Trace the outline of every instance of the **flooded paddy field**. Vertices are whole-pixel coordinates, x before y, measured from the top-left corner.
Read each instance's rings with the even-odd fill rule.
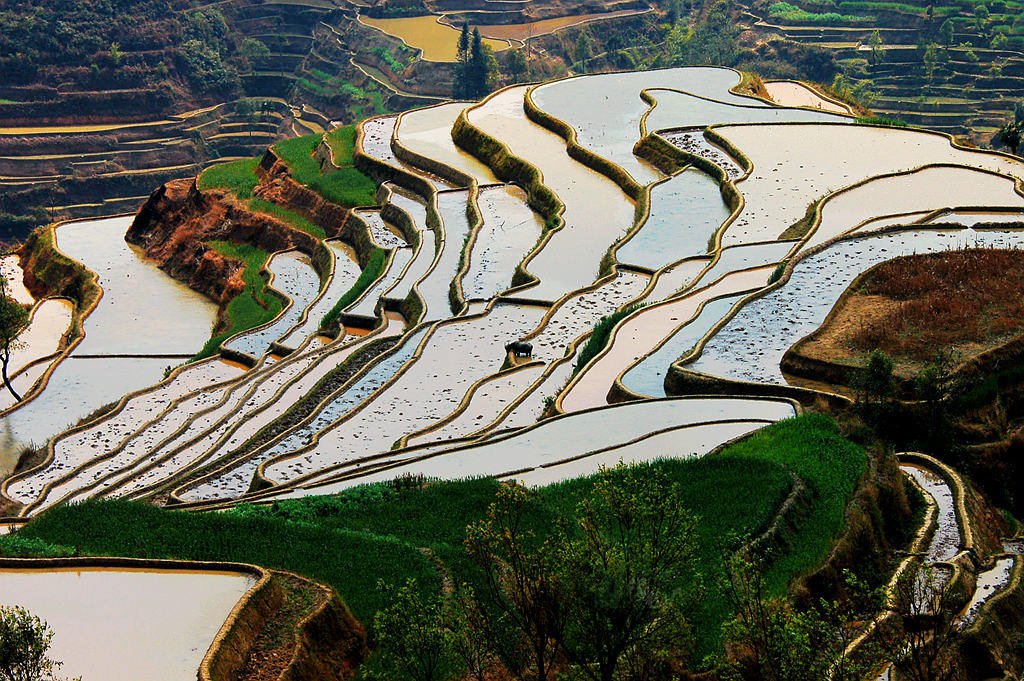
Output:
[[[279,292],[290,302],[278,317],[268,324],[229,339],[223,344],[225,348],[245,354],[255,359],[263,355],[269,348],[272,343],[280,338],[294,326],[303,321],[308,308],[320,293],[320,277],[313,268],[308,256],[297,251],[291,251],[274,255],[268,263],[267,268],[272,276],[269,286]]]
[[[556,193],[566,206],[562,217],[565,224],[553,233],[545,245],[526,265],[527,270],[540,279],[540,283],[528,290],[530,298],[553,301],[570,291],[586,286],[595,280],[602,256],[615,239],[627,231],[633,224],[634,204],[613,181],[567,156],[564,140],[526,118],[521,105],[526,87],[515,87],[503,91],[468,111],[470,123],[492,137],[503,140],[514,154],[536,166],[544,176],[546,185]]]
[[[785,384],[779,365],[786,350],[821,324],[840,296],[859,274],[874,265],[901,255],[921,254],[968,246],[1007,248],[1020,247],[1024,234],[1016,232],[963,232],[920,229],[844,241],[798,262],[790,279],[785,285],[748,303],[706,344],[700,357],[684,368],[717,376],[768,383]]]
[[[187,681],[196,677],[201,661],[235,604],[255,582],[252,577],[238,573],[105,568],[14,569],[0,568],[0,602],[19,604],[46,621],[54,633],[49,655],[64,663],[60,673],[80,677],[85,681],[112,681],[144,678],[156,681]]]
[[[464,295],[467,300],[489,299],[510,287],[515,268],[532,249],[542,233],[543,219],[528,207],[526,193],[514,186],[482,187],[477,200],[482,219],[482,223],[469,256],[469,268],[462,281]]]
[[[810,87],[801,83],[792,81],[769,81],[763,84],[771,99],[779,105],[791,107],[808,107],[834,113],[845,114],[851,114],[848,106],[834,101],[825,97]]]
[[[474,157],[456,146],[452,139],[451,130],[457,117],[471,104],[466,102],[453,102],[445,104],[406,112],[402,115],[394,134],[396,141],[405,148],[462,172],[483,184],[497,182],[489,168]]]
[[[774,107],[749,99],[742,102],[724,101],[719,97],[702,97],[693,92],[659,88],[648,90],[657,103],[643,122],[647,131],[656,131],[677,128],[693,128],[716,124],[784,123],[789,122],[848,122],[850,119],[822,112],[803,109]]]
[[[810,202],[837,190],[880,175],[919,168],[927,164],[945,163],[980,169],[1015,177],[1024,176],[1024,162],[993,154],[954,148],[946,137],[911,130],[854,125],[749,125],[720,127],[715,130],[744,152],[753,162],[753,172],[736,185],[746,201],[743,210],[724,236],[724,244],[730,244],[777,238],[790,226],[802,218]],[[837,148],[844,150],[839,155],[832,152]],[[821,145],[836,145],[827,150]],[[798,156],[792,152],[800,148]]]
[[[456,62],[457,48],[460,31],[440,21],[441,17],[437,15],[379,19],[360,15],[358,21],[400,39],[409,46],[421,50],[423,59],[431,61],[446,62]],[[497,53],[510,47],[510,41],[485,38],[483,42]]]
[[[708,174],[694,168],[689,168],[667,180],[651,187],[650,215],[639,231],[617,249],[616,258],[619,262],[656,270],[679,259],[680,254],[698,254],[709,249],[707,244],[731,213],[721,197],[718,185]]]
[[[96,407],[152,385],[99,421],[56,438],[50,463],[11,480],[3,492],[35,513],[53,505],[102,496],[135,498],[168,493],[185,502],[230,501],[247,494],[255,481],[314,489],[314,484],[345,477],[347,486],[410,472],[447,477],[508,474],[535,485],[578,476],[619,458],[648,461],[666,449],[692,457],[794,412],[791,403],[735,398],[735,410],[692,401],[682,421],[659,406],[669,368],[685,356],[689,368],[716,376],[783,385],[779,362],[786,349],[819,325],[847,284],[868,267],[900,254],[929,252],[963,244],[1017,245],[1013,230],[966,232],[924,228],[826,244],[837,235],[916,221],[1015,222],[1024,212],[1024,200],[1013,185],[1024,165],[1007,157],[955,148],[946,138],[917,131],[854,125],[824,107],[786,108],[730,92],[740,75],[726,68],[681,68],[569,78],[541,85],[510,87],[479,103],[458,101],[364,121],[360,153],[429,180],[429,197],[386,184],[381,207],[358,208],[351,219],[365,222],[375,245],[389,250],[386,268],[342,314],[339,339],[320,336],[320,322],[361,275],[354,249],[338,240],[324,242],[333,257],[333,276],[321,276],[298,251],[280,252],[268,262],[273,287],[293,301],[277,319],[228,340],[227,348],[250,355],[247,368],[207,359],[159,383],[165,369],[181,363],[208,339],[215,313],[214,304],[173,282],[122,242],[131,217],[63,225],[57,231],[57,246],[98,273],[105,296],[85,322],[85,339],[55,370],[41,396],[1,416],[8,466],[28,441],[40,445]],[[453,141],[452,126],[463,111],[471,125],[540,171],[543,183],[565,205],[561,227],[532,210],[525,188],[498,182],[489,167]],[[530,120],[524,107],[527,93],[539,110],[572,126],[580,145],[625,169],[650,194],[649,215],[638,225],[637,205],[613,179],[570,157],[566,140]],[[668,177],[632,154],[636,141],[661,128],[667,141],[722,168],[740,196],[693,166]],[[71,311],[55,300],[37,303],[36,324],[26,330],[22,383],[39,376]],[[621,398],[621,387],[642,398],[620,414],[631,422],[611,434],[593,425],[610,400]],[[519,450],[581,438],[581,428],[599,438],[558,459]],[[605,344],[581,367],[580,351],[603,318],[619,314]],[[820,200],[821,223],[782,234]],[[444,165],[467,186],[455,189],[431,175]],[[778,98],[804,105],[802,90],[779,83]],[[529,356],[511,358],[505,346],[515,340],[531,343]],[[0,268],[20,282],[17,260],[5,257]],[[452,308],[460,290],[469,303],[460,314]],[[410,245],[396,221],[419,236]],[[410,166],[394,150],[421,157]],[[548,440],[534,441],[538,418]],[[33,304],[27,291],[11,287],[24,303]],[[794,259],[792,278],[775,283]],[[826,248],[802,260],[802,252],[820,245]],[[505,293],[531,275],[538,281]],[[475,437],[476,448],[451,445]],[[141,304],[162,310],[158,321]],[[734,223],[730,205],[743,205]]]

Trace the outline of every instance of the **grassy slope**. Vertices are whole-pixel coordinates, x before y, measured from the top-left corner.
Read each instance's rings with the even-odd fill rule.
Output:
[[[335,304],[324,316],[321,322],[321,328],[326,327],[340,316],[341,312],[355,301],[381,274],[387,262],[387,251],[378,247],[371,254],[366,266],[352,286]]]
[[[244,289],[227,304],[227,312],[231,325],[226,332],[210,339],[194,359],[200,359],[211,356],[217,353],[222,342],[232,335],[270,321],[280,313],[283,306],[279,298],[266,293],[267,281],[261,270],[271,255],[263,250],[247,244],[240,244],[224,241],[210,241],[207,245],[222,255],[244,262],[243,279],[245,283]]]
[[[288,166],[293,178],[298,182],[311,188],[332,203],[347,207],[374,205],[376,189],[374,181],[351,165],[352,154],[348,136],[351,135],[354,143],[354,129],[349,126],[333,132],[330,143],[335,152],[335,161],[341,168],[321,175],[319,162],[311,156],[324,136],[317,134],[294,138],[277,143],[272,148]],[[351,133],[341,132],[351,129]]]
[[[239,560],[288,569],[331,584],[347,600],[357,617],[368,623],[381,604],[373,585],[378,577],[389,581],[413,575],[432,589],[438,581],[415,547],[429,547],[461,578],[473,579],[462,546],[467,523],[482,518],[498,487],[494,480],[481,480],[437,483],[421,490],[397,492],[380,485],[357,488],[337,497],[311,497],[258,508],[246,507],[229,514],[194,514],[164,511],[124,502],[93,502],[51,511],[21,530],[21,536],[74,547],[84,553],[98,554]],[[858,447],[839,437],[834,422],[823,416],[804,416],[766,428],[714,458],[657,463],[685,488],[693,512],[701,516],[699,570],[703,573],[706,592],[693,616],[700,656],[720,647],[719,627],[729,613],[716,588],[721,573],[726,537],[758,533],[765,528],[789,489],[789,469],[796,473],[815,494],[815,505],[798,527],[794,551],[782,557],[768,576],[778,592],[795,575],[813,568],[825,555],[842,526],[842,508],[865,466],[865,455]],[[553,518],[569,513],[592,486],[591,479],[578,479],[540,490],[528,521],[539,533],[550,526]]]

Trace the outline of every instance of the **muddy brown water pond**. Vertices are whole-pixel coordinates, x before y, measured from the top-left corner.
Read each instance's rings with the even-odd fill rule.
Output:
[[[83,681],[194,681],[202,659],[236,602],[254,583],[254,577],[237,573],[172,570],[146,570],[97,568],[69,569],[0,569],[0,603],[23,606],[46,622],[54,633],[49,655],[62,663],[61,674],[68,677],[82,676]]]
[[[790,81],[771,81],[763,83],[772,101],[782,106],[793,107],[808,107],[839,114],[850,114],[849,107],[826,98],[813,89],[801,83]]]
[[[422,50],[422,58],[429,61],[454,62],[457,58],[457,45],[461,31],[440,22],[440,15],[378,19],[361,15],[357,18],[360,22],[400,39],[408,46]],[[510,48],[509,41],[484,38],[483,43],[496,52]]]

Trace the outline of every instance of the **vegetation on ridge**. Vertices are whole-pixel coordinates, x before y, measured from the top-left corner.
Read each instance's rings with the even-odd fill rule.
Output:
[[[468,525],[481,519],[502,484],[492,479],[434,482],[425,486],[399,479],[394,485],[376,484],[352,488],[338,495],[279,501],[267,506],[242,506],[226,513],[199,514],[169,511],[123,501],[96,501],[51,509],[19,531],[19,541],[31,539],[65,547],[83,554],[240,561],[293,571],[332,585],[365,623],[384,606],[383,596],[372,588],[378,577],[395,585],[414,577],[424,595],[438,592],[438,574],[417,547],[425,547],[459,579],[473,583],[479,578],[463,545]],[[832,419],[818,415],[791,419],[763,429],[718,455],[694,460],[666,460],[652,465],[683,488],[688,510],[702,519],[697,528],[697,570],[704,576],[704,597],[691,615],[698,654],[704,655],[721,648],[721,625],[730,614],[724,599],[716,595],[716,581],[724,574],[726,553],[735,548],[722,544],[727,536],[755,536],[764,530],[790,490],[792,472],[811,490],[811,507],[797,522],[788,550],[780,555],[767,577],[773,593],[782,593],[791,578],[815,568],[843,527],[843,507],[863,471],[866,457],[859,447],[841,438]],[[572,518],[577,504],[591,493],[596,479],[592,476],[545,487],[531,494],[524,523],[540,535],[550,531],[556,518]],[[8,538],[0,538],[0,550],[6,553]]]

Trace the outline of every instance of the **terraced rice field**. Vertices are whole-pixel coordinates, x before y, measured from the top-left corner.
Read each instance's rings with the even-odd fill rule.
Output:
[[[0,567],[0,602],[17,602],[48,623],[54,634],[48,655],[63,662],[61,672],[88,681],[148,678],[157,681],[185,681],[195,678],[203,657],[236,603],[255,582],[254,578],[241,573],[129,568],[16,568]]]
[[[614,461],[697,456],[799,410],[787,398],[668,396],[664,381],[672,365],[716,377],[786,386],[779,364],[785,349],[818,326],[855,276],[884,259],[964,244],[1018,248],[1021,236],[1012,224],[1024,211],[1016,179],[1024,176],[1024,165],[1008,157],[956,148],[946,137],[919,131],[855,125],[850,117],[811,108],[780,107],[729,92],[740,76],[727,69],[683,68],[640,73],[583,76],[535,86],[508,87],[479,103],[456,102],[365,121],[354,152],[388,168],[392,178],[378,194],[382,207],[359,209],[350,220],[362,243],[326,242],[334,264],[321,273],[305,253],[286,252],[271,259],[272,286],[292,301],[276,320],[227,340],[225,348],[245,356],[245,367],[215,359],[189,365],[158,381],[168,361],[141,354],[139,336],[166,354],[195,352],[213,321],[193,322],[203,303],[188,299],[186,332],[158,331],[117,286],[116,239],[80,243],[76,251],[100,276],[108,305],[86,317],[83,347],[104,357],[63,359],[38,398],[3,414],[9,460],[21,444],[53,438],[45,464],[6,480],[1,491],[29,516],[53,505],[99,496],[166,499],[202,506],[324,493],[410,473],[447,478],[491,474],[539,485],[585,474]],[[695,165],[668,176],[633,154],[634,144],[651,133],[722,168],[726,186]],[[388,250],[384,271],[353,295],[366,242]],[[64,428],[85,413],[66,404],[115,400],[137,390],[107,414],[77,429]],[[320,321],[344,297],[346,302],[329,337]],[[964,231],[952,222],[1005,222],[1004,228]],[[514,340],[532,343],[530,357],[512,357],[505,346]],[[161,307],[164,322],[176,316],[174,296]],[[881,227],[931,220],[899,231],[877,232]],[[807,96],[795,86],[785,86],[778,97]],[[18,280],[16,264],[5,258],[3,271]],[[37,356],[52,346],[52,334],[30,354]],[[106,318],[128,329],[103,332]],[[109,357],[114,352],[137,352],[140,357]]]
[[[400,38],[405,44],[422,52],[422,58],[429,61],[448,62],[456,62],[457,48],[460,31],[440,21],[441,17],[435,14],[415,17],[389,18],[380,19],[363,16],[359,16],[359,21],[390,35]],[[510,42],[505,40],[486,39],[483,42],[497,52],[510,48]]]

